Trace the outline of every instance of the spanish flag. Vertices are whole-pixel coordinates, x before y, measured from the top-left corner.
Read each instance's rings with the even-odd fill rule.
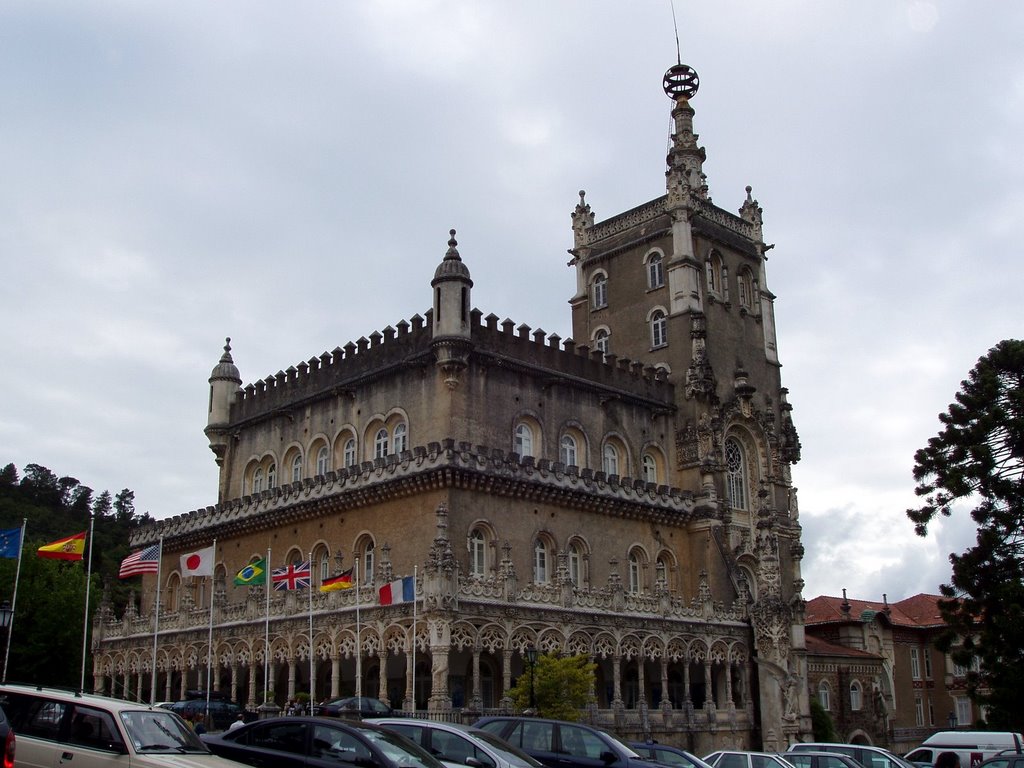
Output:
[[[83,560],[87,531],[79,533],[39,547],[37,553],[39,557],[64,560]]]
[[[319,589],[322,592],[327,592],[348,589],[354,587],[353,574],[353,569],[351,568],[341,574],[328,579],[324,579]]]

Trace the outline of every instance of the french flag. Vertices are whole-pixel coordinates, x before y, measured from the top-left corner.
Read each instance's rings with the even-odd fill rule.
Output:
[[[379,604],[383,606],[405,603],[411,603],[415,601],[415,580],[413,576],[408,576],[392,582],[383,586],[379,590]]]

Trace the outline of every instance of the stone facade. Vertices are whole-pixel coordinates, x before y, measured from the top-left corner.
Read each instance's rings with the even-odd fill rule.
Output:
[[[357,691],[435,716],[468,718],[512,706],[505,692],[525,670],[525,650],[590,656],[599,668],[589,719],[627,737],[652,737],[703,752],[726,747],[779,749],[809,734],[798,509],[789,471],[801,451],[780,375],[760,209],[749,193],[736,216],[711,204],[687,97],[673,100],[675,128],[668,158],[667,195],[599,223],[582,193],[572,216],[575,289],[570,340],[471,308],[472,279],[453,232],[432,278],[429,311],[243,387],[228,344],[211,377],[207,433],[220,470],[218,503],[139,531],[133,546],[164,542],[161,574],[143,577],[140,597],[118,618],[105,601],[94,624],[95,688],[150,698],[155,663],[156,699],[172,699],[206,682],[253,706],[271,689],[280,702],[302,689],[318,700]],[[233,575],[249,562],[269,555],[271,568],[311,559],[314,585],[353,566],[358,587],[329,593],[233,586]],[[179,557],[214,543],[217,567],[213,578],[180,577]],[[416,576],[416,604],[379,606],[378,587],[404,576]]]

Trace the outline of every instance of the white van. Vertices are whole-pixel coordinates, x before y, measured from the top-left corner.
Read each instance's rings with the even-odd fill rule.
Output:
[[[105,697],[31,686],[3,684],[0,688],[0,703],[17,736],[16,768],[51,768],[73,761],[75,768],[238,768],[238,763],[213,755],[179,716],[165,709]]]
[[[917,748],[906,754],[906,759],[918,765],[934,765],[936,758],[943,752],[952,752],[957,754],[962,768],[971,768],[1005,750],[1024,751],[1024,737],[1019,733],[1010,732],[964,731],[941,731],[930,736]]]

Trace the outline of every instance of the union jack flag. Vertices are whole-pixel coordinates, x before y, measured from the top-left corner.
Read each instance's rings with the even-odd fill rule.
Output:
[[[275,591],[302,589],[311,587],[311,562],[307,560],[301,563],[288,565],[283,567],[277,568],[272,571],[272,582]]]

